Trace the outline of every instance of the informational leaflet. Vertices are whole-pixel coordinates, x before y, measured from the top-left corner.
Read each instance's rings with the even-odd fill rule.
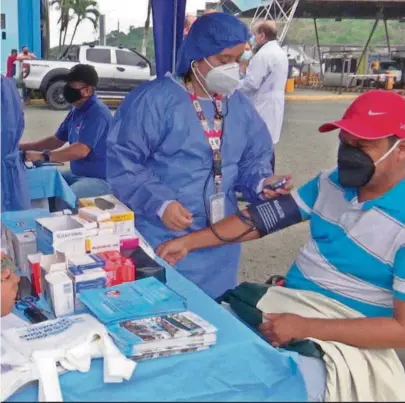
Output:
[[[99,320],[105,324],[110,324],[121,321],[126,320],[176,312],[180,312],[186,310],[186,299],[153,277],[149,277],[135,282],[125,283],[105,289],[99,289],[83,291],[80,295],[81,300]]]
[[[217,329],[199,316],[192,312],[187,311],[185,312],[175,313],[146,318],[123,321],[107,327],[109,333],[116,343],[125,354],[129,356],[139,356],[146,354],[162,353],[173,350],[194,349],[205,347],[215,344],[216,340],[216,333]]]

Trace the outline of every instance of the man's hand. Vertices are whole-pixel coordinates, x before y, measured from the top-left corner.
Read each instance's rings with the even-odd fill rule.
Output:
[[[193,222],[192,213],[186,209],[177,201],[172,201],[167,207],[162,217],[162,220],[166,227],[173,230],[178,231],[182,231],[191,226]]]
[[[275,198],[280,195],[285,195],[290,193],[293,187],[292,175],[274,175],[264,180],[263,185],[263,194],[265,199],[269,200]],[[268,189],[265,188],[266,186],[271,185],[283,179],[287,180],[287,183],[281,188],[276,189],[275,191]]]
[[[189,252],[186,242],[183,236],[166,242],[162,244],[157,248],[156,253],[164,260],[172,266],[173,266],[179,261],[183,259]]]
[[[25,154],[25,160],[28,161],[35,162],[44,160],[43,156],[41,152],[33,151],[26,151]]]
[[[260,325],[259,329],[265,337],[275,348],[289,343],[294,339],[303,339],[308,336],[306,333],[306,326],[308,319],[295,314],[283,313],[285,314],[264,314],[264,316],[268,321]]]

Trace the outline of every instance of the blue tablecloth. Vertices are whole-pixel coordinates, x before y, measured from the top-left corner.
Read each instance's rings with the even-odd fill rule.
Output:
[[[75,208],[76,196],[70,188],[59,171],[56,166],[43,166],[45,167],[27,169],[30,196],[31,200],[53,197],[58,197],[65,201],[70,207]]]
[[[273,348],[195,286],[168,266],[167,268],[168,285],[188,299],[188,308],[214,324],[218,329],[218,337],[217,344],[207,351],[198,352],[140,362],[137,367],[130,381],[119,384],[103,384],[103,365],[101,360],[94,360],[90,373],[69,372],[61,376],[60,380],[64,401],[242,401],[306,401],[307,397],[303,378],[296,365],[297,354],[277,350]],[[8,400],[9,402],[37,401],[38,391],[37,386],[28,386]]]

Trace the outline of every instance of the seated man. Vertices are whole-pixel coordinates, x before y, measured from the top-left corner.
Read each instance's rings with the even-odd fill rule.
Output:
[[[15,266],[9,257],[5,254],[1,252],[1,317],[5,316],[11,313],[16,299],[18,288],[19,276],[15,274]]]
[[[285,287],[270,287],[264,300],[271,300],[271,304],[256,305],[264,314],[265,322],[260,326],[261,333],[275,346],[283,346],[295,341],[310,338],[315,339],[327,355],[331,344],[343,351],[350,348],[351,354],[365,354],[371,350],[365,372],[373,380],[373,371],[377,372],[374,360],[387,351],[391,354],[376,377],[378,385],[356,385],[356,371],[348,365],[350,372],[345,381],[352,383],[340,386],[338,400],[359,399],[362,393],[379,394],[380,398],[404,399],[405,389],[401,386],[405,380],[404,371],[392,349],[405,349],[405,100],[397,94],[375,90],[362,95],[355,100],[345,113],[342,120],[320,126],[321,133],[340,128],[337,170],[322,173],[290,195],[249,206],[245,212],[246,218],[242,220],[236,216],[232,216],[215,225],[216,231],[225,239],[251,230],[243,241],[255,239],[305,220],[310,220],[310,240],[301,250],[286,277]],[[162,244],[156,252],[172,265],[192,250],[223,244],[209,228]],[[344,382],[331,369],[331,362],[324,359],[328,375],[327,398],[333,397],[331,382]],[[338,360],[333,363],[339,368]]]
[[[71,171],[62,173],[77,198],[92,197],[110,193],[110,189],[106,181],[106,139],[110,126],[112,115],[108,107],[99,100],[95,92],[98,82],[98,75],[93,66],[78,64],[72,68],[65,78],[67,82],[64,89],[64,97],[73,107],[59,128],[55,135],[35,142],[20,143],[20,149],[26,151],[26,160],[34,162],[38,161],[53,162],[70,162]],[[70,143],[68,147],[63,147],[66,143]]]

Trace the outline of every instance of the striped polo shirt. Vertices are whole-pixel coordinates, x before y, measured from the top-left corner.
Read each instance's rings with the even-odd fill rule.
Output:
[[[358,202],[356,189],[342,187],[339,183],[337,170],[322,173],[299,189],[294,194],[294,198],[300,208],[303,219],[310,221],[310,240],[301,250],[286,277],[286,286],[290,288],[314,291],[336,300],[368,317],[380,316],[393,317],[393,298],[405,301],[405,179],[381,197],[361,203]]]

